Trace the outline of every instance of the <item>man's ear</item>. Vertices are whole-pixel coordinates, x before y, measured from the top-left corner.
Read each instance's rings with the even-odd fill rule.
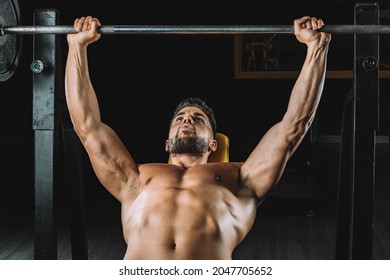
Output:
[[[169,149],[168,140],[166,140],[165,145],[165,150],[167,153]]]
[[[215,152],[217,149],[218,144],[217,146],[217,140],[213,139],[212,139],[209,144],[209,149],[213,152]]]

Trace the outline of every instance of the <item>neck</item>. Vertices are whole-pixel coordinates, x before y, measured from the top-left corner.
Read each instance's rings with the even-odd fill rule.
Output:
[[[171,163],[182,167],[188,168],[199,165],[204,164],[206,164],[208,159],[208,155],[209,154],[206,153],[202,154],[171,154]]]

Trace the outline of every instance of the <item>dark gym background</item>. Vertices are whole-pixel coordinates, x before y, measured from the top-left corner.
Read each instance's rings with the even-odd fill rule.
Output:
[[[98,96],[103,121],[115,129],[138,163],[165,162],[167,158],[164,148],[170,118],[177,103],[184,97],[198,96],[206,100],[215,111],[219,130],[230,137],[230,161],[244,161],[266,131],[283,116],[295,79],[234,79],[234,35],[103,35],[99,41],[88,48],[91,78]],[[240,259],[333,259],[335,251],[338,151],[337,141],[327,141],[340,135],[342,112],[345,97],[352,86],[352,79],[327,79],[317,115],[318,132],[320,139],[318,147],[318,175],[312,189],[296,187],[285,191],[280,190],[259,208],[258,220],[248,237],[236,251],[234,257]],[[306,14],[322,18],[326,24],[353,24],[355,1],[330,1],[322,2],[296,1],[292,4],[258,1],[183,1],[179,3],[167,1],[111,1],[107,2],[74,0],[19,0],[22,24],[31,26],[35,9],[58,9],[61,25],[71,25],[76,17],[90,15],[98,17],[103,25],[128,24],[182,24],[233,25],[254,24],[263,25],[292,24],[293,20]],[[19,66],[11,79],[0,84],[0,118],[2,122],[0,136],[0,259],[33,259],[34,166],[34,148],[32,124],[32,73],[29,67],[32,60],[32,35],[23,35],[23,46]],[[85,170],[89,259],[122,259],[124,246],[121,234],[119,205],[99,183],[90,167],[88,159],[84,158]],[[380,140],[377,146],[377,184],[375,190],[374,259],[390,259],[390,211],[386,205],[390,202],[389,183],[390,158],[389,147],[389,103],[390,79],[380,79],[380,129],[376,132]],[[59,259],[70,259],[68,204],[65,189],[59,189]],[[337,55],[335,47],[347,42],[343,35],[333,35],[329,53],[329,59]],[[305,141],[298,151],[295,160],[303,159],[311,153]],[[66,39],[63,35],[61,44],[64,68],[67,50]],[[380,9],[390,10],[390,2],[378,1]],[[381,53],[389,51],[381,48]]]

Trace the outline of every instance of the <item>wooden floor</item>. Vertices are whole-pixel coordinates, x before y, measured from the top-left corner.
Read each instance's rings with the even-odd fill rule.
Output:
[[[335,259],[336,217],[333,204],[325,196],[325,200],[295,199],[286,199],[270,198],[264,205],[259,207],[255,224],[250,233],[233,254],[233,259],[319,260]],[[87,197],[88,259],[95,260],[119,260],[123,258],[125,250],[125,245],[122,237],[120,219],[120,205],[103,190],[92,197]],[[0,215],[0,260],[34,260],[34,250],[33,201],[30,196],[19,196],[16,200],[14,195],[6,195],[1,198]],[[373,259],[390,259],[390,156],[378,156],[376,166],[377,172],[374,207],[374,222]],[[69,220],[65,211],[59,214],[58,241],[58,259],[63,260],[72,259],[69,229]],[[335,167],[330,171],[326,176],[334,178]]]

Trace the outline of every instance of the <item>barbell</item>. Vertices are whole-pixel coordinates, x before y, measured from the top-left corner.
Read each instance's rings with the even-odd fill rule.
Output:
[[[294,34],[293,25],[243,25],[239,26],[229,25],[219,25],[215,26],[201,25],[155,25],[151,26],[147,25],[104,25],[99,27],[99,33],[102,34],[264,34],[268,33],[277,34]],[[0,32],[4,34],[70,34],[75,33],[74,27],[69,25],[61,26],[0,26]],[[390,34],[390,25],[331,25],[329,26],[325,26],[321,29],[322,31],[336,34]]]
[[[73,25],[41,26],[24,26],[20,25],[20,10],[17,0],[0,0],[0,81],[4,81],[10,78],[13,74],[17,67],[22,44],[22,37],[17,35],[28,34],[70,34],[75,33]],[[201,34],[264,34],[268,33],[277,34],[294,34],[293,25],[189,25],[103,25],[99,27],[99,34]],[[334,34],[390,34],[390,25],[326,25],[320,30]]]

